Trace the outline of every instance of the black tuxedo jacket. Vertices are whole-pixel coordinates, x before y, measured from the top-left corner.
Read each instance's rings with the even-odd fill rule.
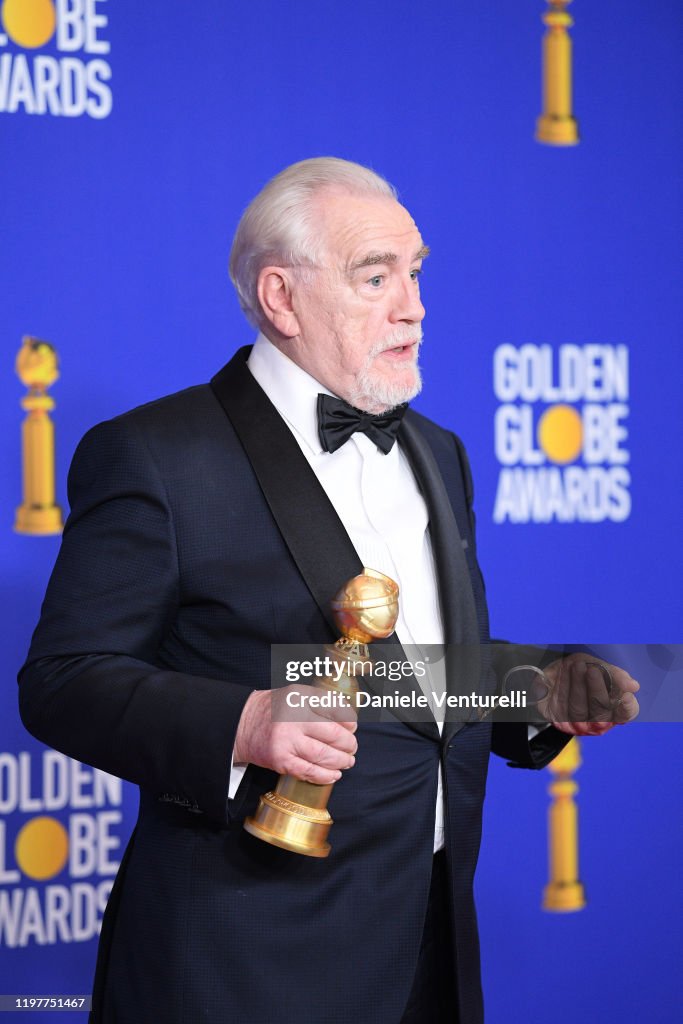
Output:
[[[140,785],[140,814],[102,923],[92,1021],[195,1024],[199,1021],[298,1024],[398,1024],[410,989],[420,942],[430,878],[438,765],[442,763],[460,1024],[480,1024],[482,1017],[477,931],[472,893],[488,758],[492,745],[519,766],[542,767],[559,749],[550,729],[530,748],[524,726],[448,723],[441,738],[434,723],[411,724],[397,719],[359,724],[357,765],[335,786],[331,800],[333,853],[325,860],[305,858],[264,844],[243,831],[242,821],[276,780],[273,773],[250,765],[234,800],[228,800],[229,765],[237,723],[250,691],[269,686],[271,643],[325,643],[337,637],[329,615],[330,597],[362,567],[344,528],[288,429],[247,368],[245,348],[213,380],[99,425],[85,436],[74,458],[68,482],[71,513],[20,684],[21,714],[31,733],[65,753]],[[469,473],[463,447],[454,436],[409,410],[398,435],[428,504],[446,638],[450,642],[488,641],[484,586],[476,562]]]

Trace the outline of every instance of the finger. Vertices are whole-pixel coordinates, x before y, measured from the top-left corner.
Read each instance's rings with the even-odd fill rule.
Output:
[[[357,741],[353,733],[343,728],[342,723],[322,721],[317,721],[302,723],[302,730],[304,735],[333,747],[345,753],[355,754],[358,746]]]
[[[352,719],[345,719],[337,720],[342,727],[351,733],[355,733],[358,727],[358,721],[356,716]]]
[[[613,728],[615,723],[610,721],[605,721],[601,722],[595,722],[587,723],[589,726],[589,735],[599,736],[604,734]]]
[[[336,782],[341,778],[342,772],[339,770],[332,770],[314,764],[302,758],[292,756],[283,767],[282,771],[295,777],[301,780],[321,785],[328,785]]]
[[[600,736],[615,727],[613,722],[555,722],[554,725],[556,729],[570,735],[579,737]]]
[[[590,718],[589,709],[587,670],[585,662],[574,662],[570,666],[566,700],[566,720],[575,723],[584,723]]]
[[[549,700],[546,715],[555,725],[560,722],[566,726],[573,722],[583,722],[588,718],[585,685],[585,663],[566,659],[562,662],[557,664],[555,671],[554,685]]]
[[[581,725],[583,723],[573,723],[566,721],[553,721],[553,726],[558,730],[569,735],[575,736],[576,735],[581,735],[577,729],[577,725]]]
[[[323,742],[303,735],[293,748],[292,753],[296,756],[308,761],[312,764],[332,770],[347,770],[355,765],[355,757],[349,752],[340,750]]]
[[[586,722],[584,723],[573,723],[577,728],[576,735],[590,737],[601,736],[615,727],[613,722]]]
[[[554,727],[561,732],[565,732],[569,736],[580,736],[584,735],[583,730],[585,723],[583,722],[553,722]]]
[[[625,724],[635,719],[639,713],[639,705],[637,700],[632,692],[626,692],[615,707],[614,720],[615,724]]]
[[[613,684],[612,691],[612,696],[617,697],[626,692],[635,693],[640,689],[640,684],[626,671],[616,666],[608,665],[606,666],[612,677]]]
[[[339,722],[348,732],[354,732],[357,726],[357,714],[352,698],[338,691],[333,692],[330,707],[321,706],[321,700],[330,699],[330,695],[322,688],[295,684],[272,691],[272,722],[306,722],[322,720]]]
[[[592,663],[587,663],[585,673],[585,686],[588,713],[584,721],[596,723],[609,722],[613,719],[614,705],[610,699],[611,685],[604,674],[607,670]]]
[[[315,708],[314,712],[317,717],[325,719],[329,721],[337,722],[350,732],[354,732],[357,728],[357,713],[352,697],[348,699],[348,704],[345,703],[340,706],[336,705],[329,708]]]
[[[572,664],[583,662],[594,665],[598,664],[602,666],[602,670],[608,672],[612,681],[612,689],[619,689],[620,691],[637,692],[640,688],[640,684],[624,669],[618,666],[600,660],[586,651],[585,653],[575,653],[567,656],[564,660]]]

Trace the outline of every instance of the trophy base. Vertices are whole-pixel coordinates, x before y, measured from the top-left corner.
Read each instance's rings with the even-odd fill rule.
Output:
[[[544,114],[537,118],[535,139],[540,142],[552,145],[576,145],[579,141],[578,126],[576,120],[571,116],[566,115],[558,116]]]
[[[549,911],[562,912],[569,912],[583,909],[586,905],[584,886],[579,882],[570,882],[568,883],[550,883],[545,887],[542,908]]]
[[[244,820],[244,829],[254,836],[274,846],[307,856],[319,858],[327,857],[331,848],[326,839],[333,821],[328,811],[324,809],[320,810],[295,803],[272,791],[261,796],[255,815]]]
[[[28,535],[51,535],[60,534],[63,528],[62,511],[58,505],[44,506],[21,505],[17,509],[14,527],[15,532]]]

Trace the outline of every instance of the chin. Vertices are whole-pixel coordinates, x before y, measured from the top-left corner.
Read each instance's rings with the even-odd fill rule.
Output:
[[[410,401],[420,393],[422,386],[421,375],[418,366],[413,366],[410,374],[402,373],[399,380],[385,375],[369,373],[360,376],[348,400],[356,408],[374,414],[388,411],[399,405]]]

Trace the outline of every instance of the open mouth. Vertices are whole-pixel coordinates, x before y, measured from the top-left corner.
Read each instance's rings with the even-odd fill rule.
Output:
[[[383,350],[382,355],[392,357],[412,357],[413,356],[416,344],[415,342],[408,342],[408,343]]]

